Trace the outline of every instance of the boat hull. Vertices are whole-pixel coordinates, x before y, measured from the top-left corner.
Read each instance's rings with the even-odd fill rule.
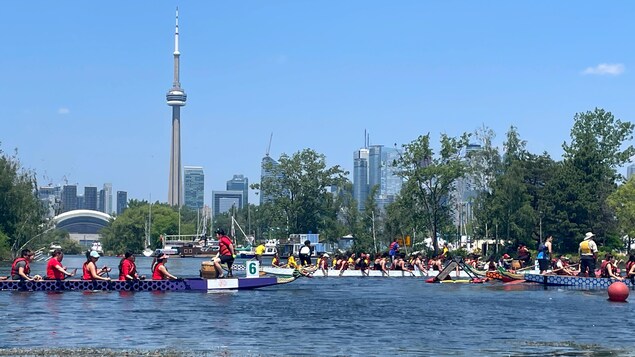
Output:
[[[336,270],[327,270],[327,275],[324,274],[320,268],[309,274],[315,277],[379,277],[402,278],[425,277],[435,277],[440,272],[430,270],[427,275],[418,270],[411,273],[410,272],[395,270],[389,270],[387,275],[378,270],[366,270],[367,275],[362,275],[362,270],[344,270],[340,276],[340,271]],[[266,266],[261,268],[261,271],[267,274],[278,276],[292,276],[294,269],[286,268],[279,268]],[[460,269],[458,277],[465,278],[469,278],[468,274],[461,270]],[[452,277],[457,277],[456,272],[454,271],[449,275]]]
[[[255,278],[237,278],[215,279],[190,278],[171,280],[148,280],[126,281],[112,280],[114,281],[64,280],[24,281],[9,280],[0,281],[0,290],[27,291],[136,291],[201,291],[224,290],[241,290],[258,288],[286,283],[293,280],[286,280],[273,277],[259,277]]]
[[[574,276],[554,275],[524,274],[524,277],[526,281],[538,283],[548,286],[566,286],[584,289],[607,289],[610,285],[619,280],[607,278],[583,277]],[[634,285],[631,280],[627,279],[623,281],[623,282],[632,289]]]

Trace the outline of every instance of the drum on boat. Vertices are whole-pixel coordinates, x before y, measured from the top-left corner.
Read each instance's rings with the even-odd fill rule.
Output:
[[[521,264],[519,260],[513,260],[511,266],[511,267],[513,270],[517,270],[521,268]]]
[[[200,274],[201,272],[201,277],[207,279],[214,279],[217,277],[217,273],[213,262],[211,261],[204,261],[201,263],[201,267]]]

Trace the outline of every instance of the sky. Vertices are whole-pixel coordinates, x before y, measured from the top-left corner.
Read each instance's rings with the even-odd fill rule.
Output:
[[[259,181],[261,159],[269,148],[273,159],[309,148],[324,155],[328,166],[338,165],[352,173],[354,151],[364,145],[364,131],[369,133],[370,143],[399,147],[429,132],[437,143],[441,132],[455,137],[486,125],[496,133],[495,145],[502,146],[507,129],[514,125],[532,153],[548,152],[556,161],[562,157],[562,143],[569,140],[574,115],[600,106],[624,121],[634,121],[635,51],[633,44],[635,3],[627,1],[512,1],[287,1],[202,1],[36,1],[3,3],[1,68],[0,149],[10,153],[16,148],[22,166],[35,172],[40,184],[73,184],[102,187],[105,182],[113,183],[113,191],[126,190],[129,198],[167,201],[172,109],[166,105],[165,93],[172,87],[175,11],[179,6],[181,85],[189,97],[181,112],[182,164],[205,167],[205,203],[211,206],[211,190],[222,190],[234,174],[244,174],[252,184]],[[257,203],[257,192],[250,192],[250,203]]]

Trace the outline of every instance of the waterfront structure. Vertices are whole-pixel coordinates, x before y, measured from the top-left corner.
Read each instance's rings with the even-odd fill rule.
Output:
[[[123,213],[127,207],[128,200],[127,197],[127,192],[125,191],[117,191],[117,215],[119,215]]]
[[[234,207],[237,209],[241,209],[243,200],[243,191],[212,191],[212,208],[214,216],[219,215],[217,214],[228,212]]]
[[[78,209],[77,194],[77,185],[64,185],[62,191],[62,196],[61,200],[62,206],[62,212],[72,211]]]
[[[190,208],[197,210],[203,208],[204,204],[204,174],[203,167],[197,166],[184,166],[184,205]]]
[[[227,181],[226,187],[227,191],[243,191],[243,198],[242,207],[248,207],[248,194],[249,182],[248,178],[243,175],[234,174],[232,179]]]
[[[172,87],[166,95],[167,105],[172,106],[172,131],[171,146],[170,167],[168,197],[168,204],[175,206],[181,206],[183,203],[183,194],[181,166],[180,126],[180,108],[185,105],[187,97],[180,85],[179,70],[180,72],[179,63],[180,58],[179,45],[178,8],[176,10],[176,22],[174,42],[175,49],[173,53],[174,59],[174,79]]]
[[[627,180],[631,179],[635,174],[635,164],[631,164],[631,165],[627,167]]]
[[[93,186],[85,186],[84,189],[84,203],[81,207],[88,210],[97,210],[97,187]]]
[[[90,248],[94,242],[98,242],[101,238],[100,231],[107,226],[110,220],[114,218],[109,215],[95,210],[79,209],[65,212],[54,217],[53,219],[56,229],[63,230],[69,233],[70,239],[75,241],[85,248]]]
[[[261,164],[261,178],[260,201],[260,205],[270,202],[274,199],[271,194],[264,193],[263,185],[266,185],[266,180],[269,178],[274,178],[275,176],[274,170],[279,164],[277,161],[270,157],[268,153],[263,158]]]

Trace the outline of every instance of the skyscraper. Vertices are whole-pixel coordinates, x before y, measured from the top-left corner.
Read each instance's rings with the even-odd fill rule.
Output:
[[[184,205],[190,208],[197,210],[203,208],[204,204],[204,172],[202,167],[198,166],[184,166]]]
[[[65,212],[78,209],[77,202],[77,185],[64,185],[62,191],[62,212]]]
[[[266,178],[274,178],[276,174],[272,171],[278,164],[278,162],[272,158],[267,154],[263,158],[261,164],[261,180],[260,201],[260,205],[272,201],[273,197],[269,194],[264,193],[266,186],[263,190],[263,185],[266,185]]]
[[[123,213],[127,207],[128,200],[127,199],[127,192],[125,191],[117,191],[117,215],[119,215]]]
[[[226,189],[229,191],[243,191],[243,199],[242,206],[247,208],[248,204],[248,193],[249,183],[248,178],[244,177],[244,175],[239,175],[235,174],[231,180],[227,181]]]
[[[84,188],[84,203],[83,207],[84,209],[93,210],[97,211],[97,187],[91,186],[87,186],[85,187]]]
[[[237,209],[242,209],[243,191],[212,191],[212,207],[214,215],[230,211],[234,207]]]
[[[359,212],[364,210],[364,209],[369,190],[369,183],[368,179],[369,171],[369,151],[366,147],[355,151],[353,156],[354,160],[353,179],[353,198],[356,200]]]
[[[103,202],[102,212],[109,214],[113,214],[112,195],[112,184],[110,183],[104,183],[103,188],[104,194],[100,197]]]
[[[184,91],[180,86],[179,73],[179,57],[180,59],[179,45],[178,6],[176,12],[175,43],[175,49],[173,54],[174,58],[174,79],[172,87],[166,96],[167,104],[172,107],[172,132],[171,147],[170,168],[168,198],[168,204],[175,206],[181,206],[183,203],[183,194],[181,166],[180,128],[180,108],[185,105],[187,97]]]

